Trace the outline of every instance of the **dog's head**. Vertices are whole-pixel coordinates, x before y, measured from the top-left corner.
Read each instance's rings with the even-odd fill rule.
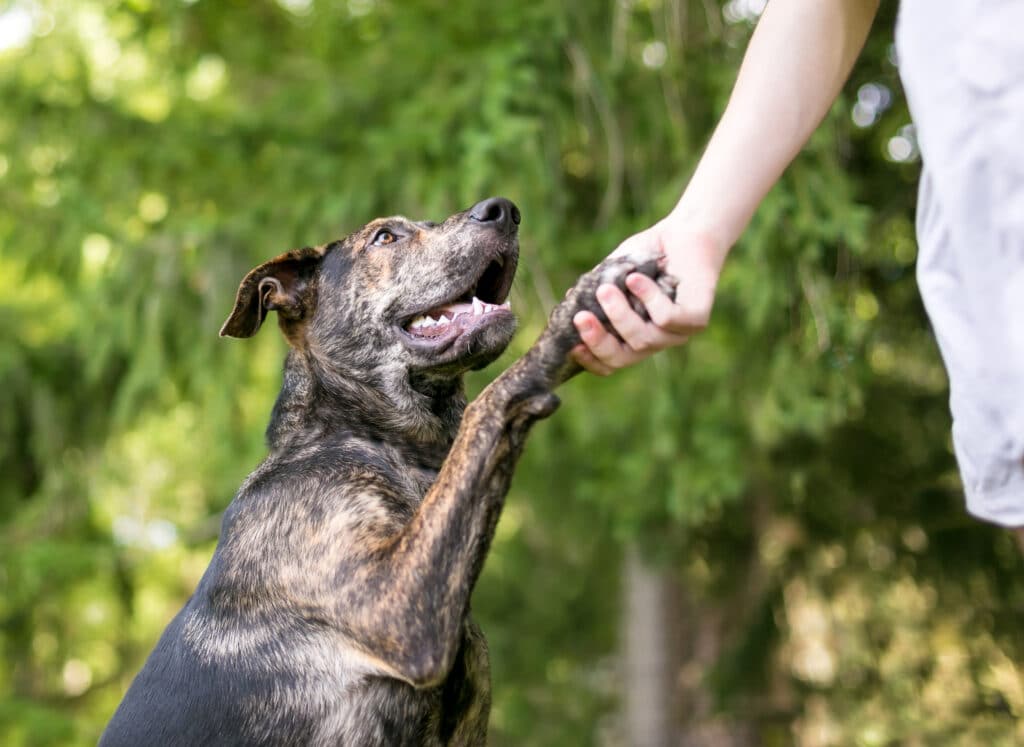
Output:
[[[492,362],[507,347],[516,325],[507,300],[517,263],[519,210],[504,198],[490,198],[437,224],[398,217],[376,219],[340,241],[285,253],[251,270],[241,282],[232,312],[221,329],[221,336],[248,337],[258,332],[269,310],[277,310],[281,329],[292,348],[309,353],[323,365],[345,375],[382,373],[385,369],[452,377]]]

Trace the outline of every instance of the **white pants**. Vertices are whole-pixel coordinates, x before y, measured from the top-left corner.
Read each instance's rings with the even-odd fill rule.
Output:
[[[916,128],[924,165],[918,204],[918,282],[949,376],[954,445],[970,512],[981,519],[1008,526],[1024,526],[1024,3],[1020,0],[902,0],[897,31],[897,48],[901,75]]]

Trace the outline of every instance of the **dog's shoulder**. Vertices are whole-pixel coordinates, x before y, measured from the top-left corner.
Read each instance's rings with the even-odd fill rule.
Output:
[[[395,537],[410,520],[422,496],[423,486],[389,448],[365,440],[350,439],[289,453],[271,455],[247,478],[224,514],[218,547],[210,570],[218,588],[226,587],[237,593],[247,588],[302,584],[351,562],[358,561]]]

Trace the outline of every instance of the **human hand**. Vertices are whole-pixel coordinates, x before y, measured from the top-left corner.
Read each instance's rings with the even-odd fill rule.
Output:
[[[677,225],[666,219],[624,241],[612,254],[649,255],[664,256],[667,261],[666,271],[679,281],[674,302],[647,276],[635,273],[626,278],[628,290],[643,303],[649,317],[649,322],[634,311],[625,295],[615,285],[602,285],[597,292],[597,299],[621,340],[605,328],[594,314],[588,311],[579,311],[573,320],[583,342],[572,350],[572,355],[581,366],[595,374],[606,375],[637,362],[660,350],[684,343],[689,337],[705,328],[709,320],[721,267],[726,253],[708,234]]]

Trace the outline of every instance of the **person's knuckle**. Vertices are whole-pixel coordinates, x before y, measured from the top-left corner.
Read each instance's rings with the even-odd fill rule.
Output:
[[[636,280],[632,281],[632,288],[635,289],[635,294],[640,298],[646,302],[657,298],[662,294],[658,287],[650,278],[645,275],[637,273]]]
[[[603,363],[608,356],[614,353],[614,348],[609,343],[607,339],[603,339],[596,343],[588,345],[588,353],[599,363]]]
[[[682,312],[680,315],[680,321],[687,327],[699,330],[706,328],[710,320],[711,308],[710,303],[700,302],[695,302],[682,307]]]
[[[621,334],[624,331],[628,331],[631,327],[631,320],[630,316],[631,310],[619,308],[607,310],[608,320],[605,327],[605,334],[611,338],[613,329]]]
[[[600,348],[601,355],[598,356],[603,359],[619,355],[622,351],[622,347],[621,344],[615,336],[610,333],[606,333]]]
[[[671,346],[671,342],[666,336],[660,336],[648,343],[647,353],[650,354],[663,350]]]
[[[599,355],[597,357],[600,364],[608,366],[615,366],[622,365],[617,362],[621,356],[622,352],[618,346],[614,347],[609,346],[601,350]]]
[[[659,327],[667,329],[671,329],[678,326],[681,315],[676,306],[669,304],[662,304],[652,304],[648,306],[648,312],[652,322]]]
[[[609,327],[617,327],[621,322],[624,310],[613,301],[601,304],[606,318],[599,326],[604,331]]]
[[[659,342],[657,332],[648,328],[646,328],[634,338],[634,342],[631,346],[636,353],[646,354],[654,351],[659,348]]]
[[[610,317],[613,313],[617,319],[625,317],[632,313],[632,309],[626,298],[619,291],[610,296],[607,302],[603,304]]]

